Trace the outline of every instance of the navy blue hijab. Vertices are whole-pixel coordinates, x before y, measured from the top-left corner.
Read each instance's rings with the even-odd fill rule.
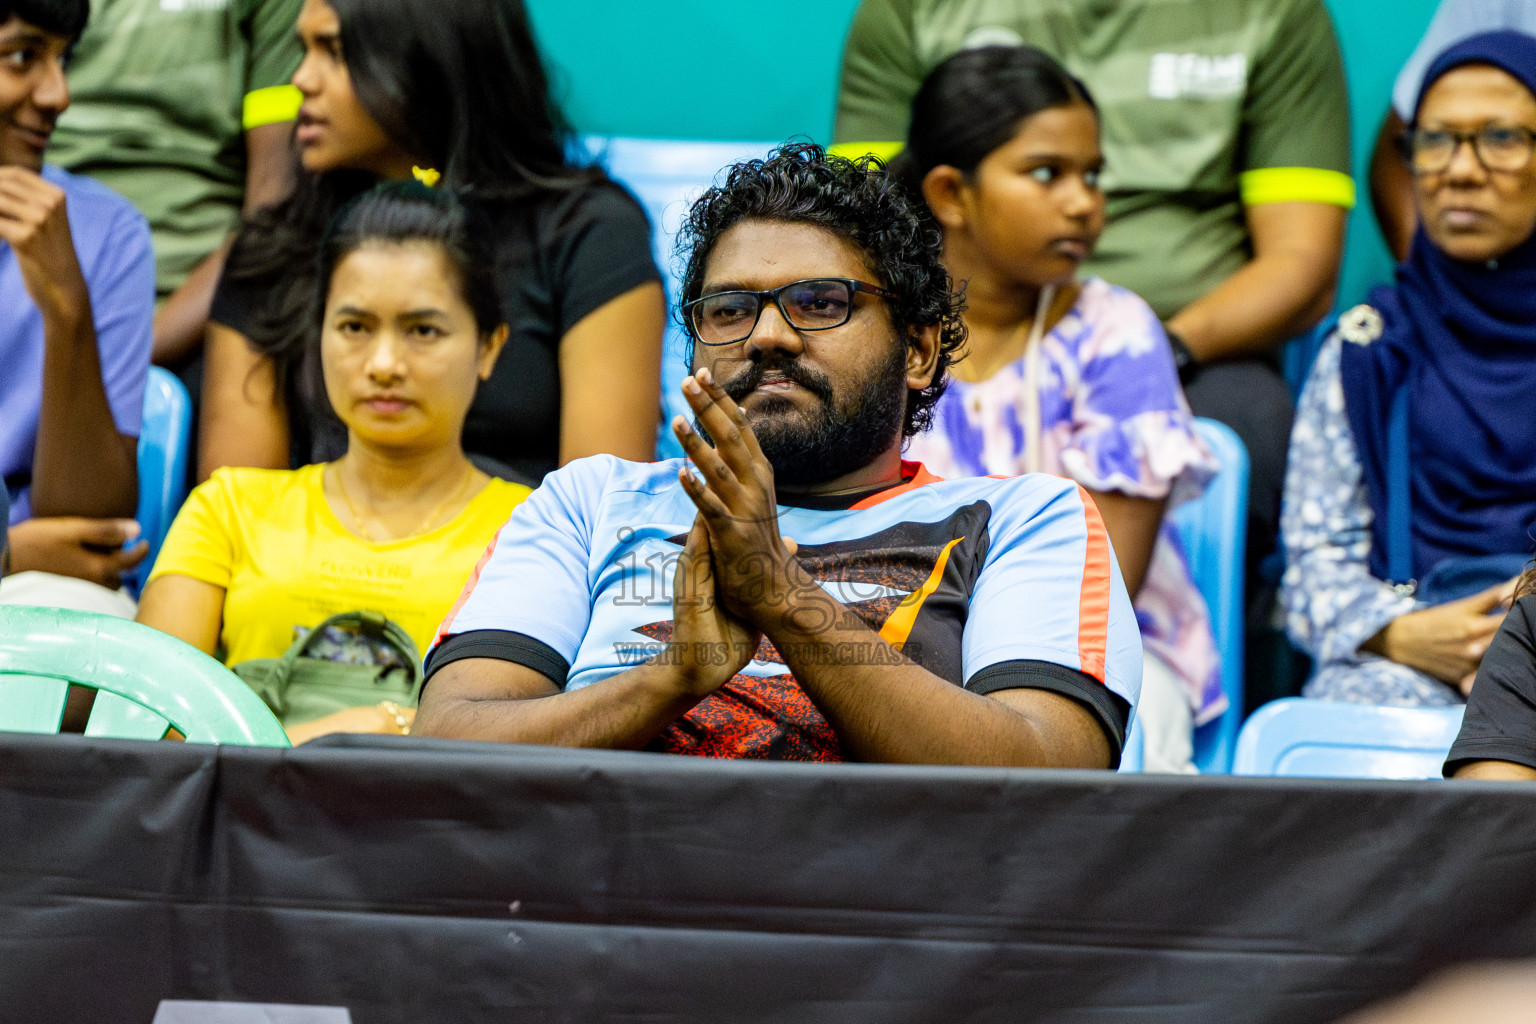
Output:
[[[1447,256],[1419,228],[1406,261],[1397,268],[1394,285],[1376,288],[1369,298],[1386,323],[1381,337],[1369,344],[1343,343],[1341,370],[1347,417],[1358,449],[1373,512],[1371,570],[1379,579],[1387,579],[1389,412],[1398,389],[1408,389],[1413,574],[1420,579],[1444,559],[1531,552],[1536,521],[1536,237],[1530,237],[1492,264],[1459,262]],[[1430,85],[1451,70],[1469,64],[1491,65],[1512,75],[1536,96],[1536,38],[1510,30],[1472,35],[1445,51],[1429,66],[1420,89],[1414,119]]]

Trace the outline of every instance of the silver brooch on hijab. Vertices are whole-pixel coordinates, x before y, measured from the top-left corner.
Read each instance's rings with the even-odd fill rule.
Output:
[[[1362,303],[1352,308],[1340,316],[1338,323],[1339,333],[1345,340],[1358,345],[1368,345],[1380,337],[1384,329],[1384,322],[1380,313],[1371,305]]]

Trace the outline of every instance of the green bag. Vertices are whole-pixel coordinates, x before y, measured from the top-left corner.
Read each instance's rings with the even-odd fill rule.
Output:
[[[305,723],[348,708],[373,705],[386,700],[410,707],[416,706],[421,682],[420,655],[412,639],[399,625],[379,613],[366,611],[337,614],[325,620],[306,636],[295,641],[279,658],[251,659],[231,668],[255,691],[286,727]],[[308,649],[332,626],[347,627],[375,640],[385,642],[401,655],[405,666],[382,666],[350,664],[307,656]]]

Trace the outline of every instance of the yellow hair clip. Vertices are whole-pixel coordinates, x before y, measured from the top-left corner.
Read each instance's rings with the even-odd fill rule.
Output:
[[[412,171],[413,177],[419,182],[429,187],[435,187],[441,178],[440,172],[431,168],[424,168],[417,166],[413,166]]]

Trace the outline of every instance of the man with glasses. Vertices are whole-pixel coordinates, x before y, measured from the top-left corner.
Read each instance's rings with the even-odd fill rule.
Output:
[[[672,425],[689,458],[642,466],[604,455],[577,461],[550,475],[501,531],[431,649],[415,733],[456,738],[638,749],[729,757],[1109,768],[1117,762],[1140,681],[1140,646],[1134,616],[1097,511],[1078,486],[1050,476],[942,481],[900,458],[903,440],[924,427],[964,333],[937,239],[884,173],[799,144],[736,167],[694,206],[682,235],[690,249],[682,308],[695,345],[683,392],[696,419]]]

